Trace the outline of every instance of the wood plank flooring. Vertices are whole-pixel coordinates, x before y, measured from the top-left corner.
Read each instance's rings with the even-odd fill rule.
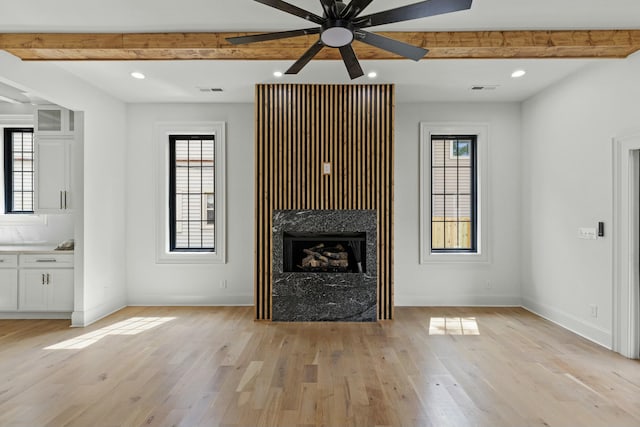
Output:
[[[129,307],[85,329],[70,329],[67,321],[0,321],[0,426],[341,426],[640,426],[640,362],[621,357],[519,308],[396,308],[396,320],[373,323],[282,323],[254,322],[252,307],[211,308]]]

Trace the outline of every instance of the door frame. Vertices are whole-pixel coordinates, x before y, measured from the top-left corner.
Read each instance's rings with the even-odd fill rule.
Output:
[[[612,246],[613,274],[613,350],[629,358],[640,358],[640,346],[640,133],[629,135],[613,139],[613,242]]]

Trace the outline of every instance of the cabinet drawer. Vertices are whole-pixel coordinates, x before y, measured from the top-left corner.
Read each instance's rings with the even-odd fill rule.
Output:
[[[18,255],[16,254],[4,254],[0,253],[0,268],[14,268],[17,266],[18,262]]]
[[[47,268],[66,267],[73,266],[73,254],[20,254],[20,267],[30,267]]]

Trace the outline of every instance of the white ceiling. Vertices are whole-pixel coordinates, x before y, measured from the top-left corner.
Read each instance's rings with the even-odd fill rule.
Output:
[[[5,3],[0,14],[0,32],[118,32],[203,31],[276,31],[312,27],[312,23],[250,0],[113,0],[106,2],[91,2],[84,0],[26,0]],[[296,76],[287,76],[277,79],[272,76],[273,71],[286,69],[293,61],[176,61],[88,62],[58,62],[57,65],[107,91],[125,102],[252,102],[254,84],[272,82],[305,83],[350,83],[344,65],[338,61],[313,61]],[[376,71],[379,77],[374,80],[362,77],[354,83],[396,83],[397,102],[452,101],[522,101],[588,64],[602,60],[428,60],[428,56],[418,63],[400,60],[386,61],[361,61],[365,72]],[[432,31],[543,29],[640,29],[640,0],[474,0],[471,10],[378,27],[373,30]],[[409,4],[417,0],[375,0],[364,14]],[[300,7],[322,14],[319,0],[289,0]],[[516,80],[510,78],[511,72],[519,68],[527,69],[527,76]],[[497,89],[489,91],[471,91],[472,85],[498,85]],[[128,76],[134,69],[147,74],[147,79],[139,81]],[[222,87],[223,93],[202,93],[197,87]]]

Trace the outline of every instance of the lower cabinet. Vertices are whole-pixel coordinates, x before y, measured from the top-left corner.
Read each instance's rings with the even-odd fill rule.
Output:
[[[19,304],[19,309],[25,311],[73,311],[73,269],[25,269],[20,271],[19,290],[20,299]]]
[[[14,311],[18,309],[18,274],[17,269],[0,269],[0,311]]]
[[[32,312],[44,313],[49,312],[72,312],[74,304],[74,271],[73,267],[74,255],[70,253],[37,253],[26,252],[10,254],[0,253],[0,312],[24,312],[27,316]]]

